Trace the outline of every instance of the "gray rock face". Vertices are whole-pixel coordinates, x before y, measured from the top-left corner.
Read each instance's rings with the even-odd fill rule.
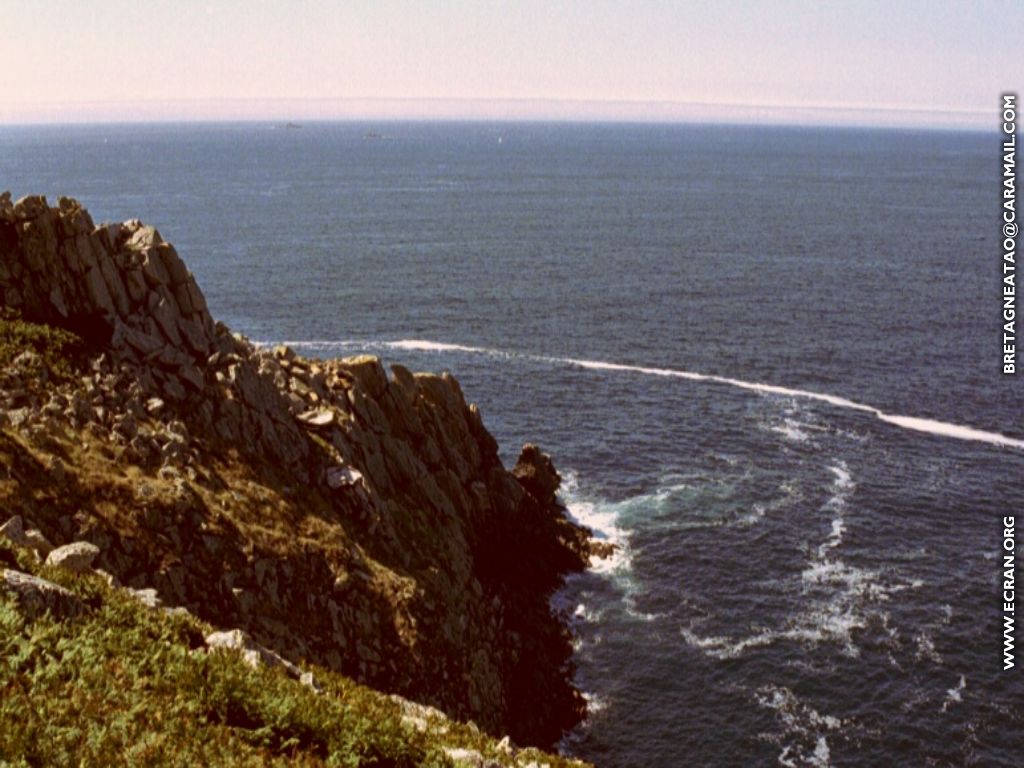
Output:
[[[135,419],[117,421],[117,434],[129,441],[135,438],[136,419],[176,407],[202,410],[212,430],[226,441],[248,445],[253,451],[292,467],[305,465],[310,452],[287,398],[262,371],[253,347],[212,320],[203,294],[175,250],[155,229],[135,220],[95,227],[87,212],[75,201],[64,197],[52,208],[43,196],[27,197],[12,204],[7,192],[0,207],[0,305],[17,309],[26,320],[69,328],[88,342],[109,349],[108,370],[131,371],[142,387]],[[146,440],[134,446],[132,457],[153,464],[162,458],[176,466],[184,461],[178,450],[163,458]],[[106,423],[104,406],[81,403],[75,409],[80,418]],[[316,414],[312,426],[327,426],[328,414]],[[287,351],[280,358],[288,363]]]
[[[200,289],[171,245],[163,240],[155,229],[134,221],[96,227],[86,211],[74,200],[61,197],[57,208],[51,208],[44,197],[28,197],[0,210],[0,303],[18,309],[27,320],[70,327],[89,342],[111,345],[117,358],[146,364],[157,358],[163,375],[185,382],[169,389],[187,396],[189,388],[202,387],[201,365],[215,348],[215,327]]]
[[[0,589],[14,595],[22,611],[31,618],[37,618],[47,613],[57,618],[66,618],[80,615],[85,609],[84,604],[71,592],[49,581],[15,570],[5,569],[0,580]]]
[[[57,567],[76,573],[85,573],[90,571],[93,562],[100,552],[99,548],[88,542],[79,541],[56,548],[47,556],[46,565]]]

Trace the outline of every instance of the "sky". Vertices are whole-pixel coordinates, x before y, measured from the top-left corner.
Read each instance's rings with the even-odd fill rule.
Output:
[[[1017,0],[888,0],[851,0],[841,3],[776,0],[659,1],[551,0],[417,0],[0,0],[0,123],[147,120],[389,118],[708,120],[983,127],[996,125],[1000,93],[1024,85],[1024,58],[1017,35],[1024,26],[1024,4]]]

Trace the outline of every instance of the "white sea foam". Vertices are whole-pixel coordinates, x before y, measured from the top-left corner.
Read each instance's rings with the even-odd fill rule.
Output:
[[[681,635],[686,643],[703,651],[707,656],[721,660],[738,658],[750,649],[766,647],[781,641],[791,641],[813,646],[828,642],[840,646],[846,656],[859,657],[859,650],[851,638],[853,632],[866,626],[866,617],[840,605],[823,605],[801,612],[790,626],[777,630],[765,630],[744,638],[738,639],[722,636],[700,636],[688,628],[680,629]]]
[[[840,460],[837,464],[830,466],[829,470],[833,476],[831,488],[832,493],[824,505],[824,509],[832,512],[836,515],[831,521],[831,532],[824,542],[818,547],[818,561],[811,566],[812,571],[818,564],[823,564],[830,551],[837,548],[842,542],[846,527],[843,515],[846,507],[848,497],[856,487],[846,463]]]
[[[810,766],[814,768],[829,768],[831,756],[827,740],[828,734],[840,731],[844,726],[844,721],[834,716],[822,714],[803,702],[787,687],[770,685],[762,688],[755,695],[756,700],[761,706],[775,711],[783,732],[770,740],[780,743],[785,742],[778,758],[779,765],[795,768]]]
[[[593,624],[599,622],[603,615],[603,611],[591,607],[582,602],[577,604],[576,608],[573,613],[572,618],[576,621],[581,621]]]
[[[874,416],[882,421],[904,429],[950,438],[987,443],[991,445],[1024,449],[1024,440],[972,427],[912,416],[886,413],[876,407],[864,404],[836,395],[671,368],[651,367],[575,358],[549,356],[490,348],[418,339],[403,339],[394,341],[324,340],[313,340],[274,342],[260,342],[261,345],[284,344],[299,349],[381,348],[428,352],[451,352],[528,360],[573,366],[586,370],[629,373],[727,385],[753,392],[822,402],[840,408],[863,412]]]
[[[762,504],[754,504],[748,513],[741,515],[737,520],[737,525],[744,527],[754,525],[766,516],[767,508]]]
[[[586,692],[582,694],[586,702],[588,716],[591,716],[605,710],[607,706],[605,700],[595,694]]]
[[[787,418],[781,424],[771,425],[770,430],[780,434],[789,440],[796,443],[808,443],[812,437],[805,430],[811,426]]]
[[[849,491],[856,487],[846,463],[841,461],[836,464],[829,467],[829,471],[834,475],[834,487],[839,491]]]
[[[602,558],[591,555],[590,562],[590,570],[596,573],[611,575],[628,573],[632,566],[632,554],[629,544],[629,532],[619,525],[620,505],[593,500],[583,497],[580,492],[576,475],[571,471],[565,471],[563,475],[561,494],[566,506],[567,513],[573,521],[590,529],[595,539],[615,545],[611,557]]]
[[[625,614],[638,621],[649,622],[662,618],[660,614],[641,611],[636,602],[642,591],[642,586],[637,580],[633,571],[633,554],[628,519],[630,512],[637,509],[647,510],[658,502],[659,495],[666,489],[616,502],[590,498],[580,491],[576,474],[567,470],[563,476],[562,498],[571,519],[591,529],[595,538],[613,544],[615,549],[609,558],[591,557],[588,572],[611,582],[618,591]],[[572,600],[582,597],[579,591],[579,577],[569,577],[566,588],[555,595],[553,605],[559,610],[572,614],[571,619],[576,626],[582,623],[595,624],[603,618],[604,610],[592,610],[584,603],[578,603],[573,611]]]
[[[937,651],[932,637],[923,632],[914,637],[917,646],[916,657],[919,660],[926,660],[936,664],[942,664],[942,659],[940,655]]]
[[[802,605],[778,628],[761,628],[745,638],[698,634],[696,625],[682,628],[681,633],[685,642],[713,658],[722,659],[736,658],[751,649],[769,646],[781,641],[796,642],[813,647],[823,643],[835,644],[846,656],[855,657],[861,653],[854,637],[858,631],[866,628],[873,618],[888,628],[889,615],[879,607],[889,601],[892,593],[921,585],[921,581],[907,582],[895,581],[892,574],[850,565],[839,556],[846,528],[845,511],[856,484],[847,466],[841,462],[829,467],[832,478],[829,497],[821,509],[832,514],[829,533],[800,574],[799,586]]]
[[[957,686],[948,690],[942,706],[942,712],[946,711],[955,704],[962,702],[962,692],[967,688],[966,680],[964,675],[960,675]]]
[[[410,339],[385,343],[388,348],[413,351],[442,352],[453,352],[482,353],[492,355],[504,355],[498,350],[481,348],[449,343]]]
[[[818,737],[814,751],[811,757],[810,765],[820,768],[825,768],[830,765],[830,751],[827,742],[826,737],[822,735]]]
[[[844,520],[841,518],[837,518],[831,521],[831,533],[824,544],[830,548],[834,548],[841,544],[844,533],[846,529]]]

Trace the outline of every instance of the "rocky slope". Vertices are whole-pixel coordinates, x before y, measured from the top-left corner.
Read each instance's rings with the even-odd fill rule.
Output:
[[[0,522],[17,513],[37,535],[37,549],[84,540],[99,548],[94,563],[116,583],[143,590],[224,630],[239,628],[286,659],[315,663],[383,691],[400,694],[523,744],[549,746],[584,715],[584,702],[571,683],[571,639],[548,603],[565,574],[584,568],[589,554],[587,533],[567,520],[555,497],[558,476],[546,455],[528,446],[513,472],[506,471],[479,414],[450,375],[412,373],[396,364],[389,376],[376,358],[305,360],[286,348],[259,349],[212,319],[200,288],[170,244],[138,220],[97,227],[79,203],[62,197],[54,209],[41,196],[12,201],[0,195],[0,288],[8,339],[0,344]],[[56,363],[46,330],[67,329]]]

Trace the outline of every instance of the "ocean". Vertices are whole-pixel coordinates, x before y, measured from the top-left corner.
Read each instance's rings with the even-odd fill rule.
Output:
[[[997,133],[729,126],[387,122],[354,123],[0,127],[0,190],[78,197],[98,221],[140,217],[173,242],[199,280],[215,317],[259,342],[287,342],[306,355],[374,354],[415,369],[452,370],[500,443],[507,465],[527,440],[550,452],[564,477],[563,497],[573,515],[619,546],[613,558],[572,579],[554,601],[574,626],[577,680],[591,702],[589,719],[563,741],[563,749],[604,766],[1015,766],[1024,763],[1024,675],[1003,669],[1003,517],[1019,512],[1024,463],[1024,384],[1001,373],[1001,139]]]

